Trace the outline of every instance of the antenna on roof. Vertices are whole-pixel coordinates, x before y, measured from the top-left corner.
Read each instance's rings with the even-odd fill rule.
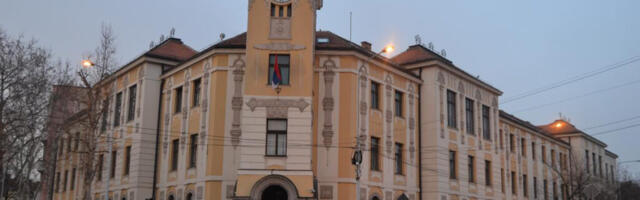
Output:
[[[428,45],[428,49],[432,50],[433,52],[434,48],[434,44],[431,42],[429,42]]]
[[[350,26],[349,29],[349,41],[352,41],[352,12],[348,13],[350,14],[349,25]]]
[[[174,37],[175,33],[175,28],[172,27],[170,30],[169,37]]]
[[[447,55],[446,50],[444,49],[442,49],[440,53],[442,55],[440,56],[446,57]]]
[[[416,46],[417,45],[422,45],[422,39],[420,35],[419,34],[414,37],[415,39]]]
[[[227,36],[223,33],[222,32],[219,36],[221,41],[225,39],[224,38]]]
[[[155,45],[154,41],[151,41],[149,45],[149,49],[153,48]]]

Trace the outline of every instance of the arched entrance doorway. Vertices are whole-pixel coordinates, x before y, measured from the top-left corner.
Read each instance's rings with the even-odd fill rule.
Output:
[[[255,183],[251,191],[249,200],[298,200],[298,193],[297,189],[293,183],[287,178],[283,176],[279,175],[270,175],[265,177],[264,177]]]
[[[286,190],[279,186],[275,185],[271,186],[270,186],[263,191],[261,198],[263,200],[288,200],[288,195]]]

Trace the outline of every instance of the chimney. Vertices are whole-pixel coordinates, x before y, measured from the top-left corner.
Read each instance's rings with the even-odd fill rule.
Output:
[[[361,44],[362,47],[370,51],[371,51],[372,45],[372,44],[366,41],[362,41]]]

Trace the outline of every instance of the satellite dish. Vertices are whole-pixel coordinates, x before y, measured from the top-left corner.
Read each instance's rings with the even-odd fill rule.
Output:
[[[221,33],[219,37],[220,37],[220,40],[225,40],[223,39],[227,36],[223,33]]]
[[[165,40],[165,36],[162,34],[160,37],[159,43],[160,41],[160,43],[164,41]]]
[[[175,28],[171,28],[170,32],[170,36],[168,37],[174,37],[175,33]]]
[[[446,57],[447,55],[446,50],[444,49],[442,49],[440,53],[442,55],[440,56]]]
[[[421,45],[422,44],[422,40],[420,35],[416,35],[415,38],[415,42],[417,45]]]
[[[434,50],[434,44],[431,42],[429,42],[428,45],[428,49],[433,50]]]
[[[154,47],[155,45],[154,41],[151,41],[149,45],[149,47],[150,49]]]

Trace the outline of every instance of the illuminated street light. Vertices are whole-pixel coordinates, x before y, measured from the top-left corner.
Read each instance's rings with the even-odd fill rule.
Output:
[[[87,59],[86,59],[82,61],[82,66],[85,68],[89,68],[95,65],[93,62]]]
[[[394,47],[393,45],[387,45],[382,51],[381,53],[389,53],[393,52],[395,48]]]

